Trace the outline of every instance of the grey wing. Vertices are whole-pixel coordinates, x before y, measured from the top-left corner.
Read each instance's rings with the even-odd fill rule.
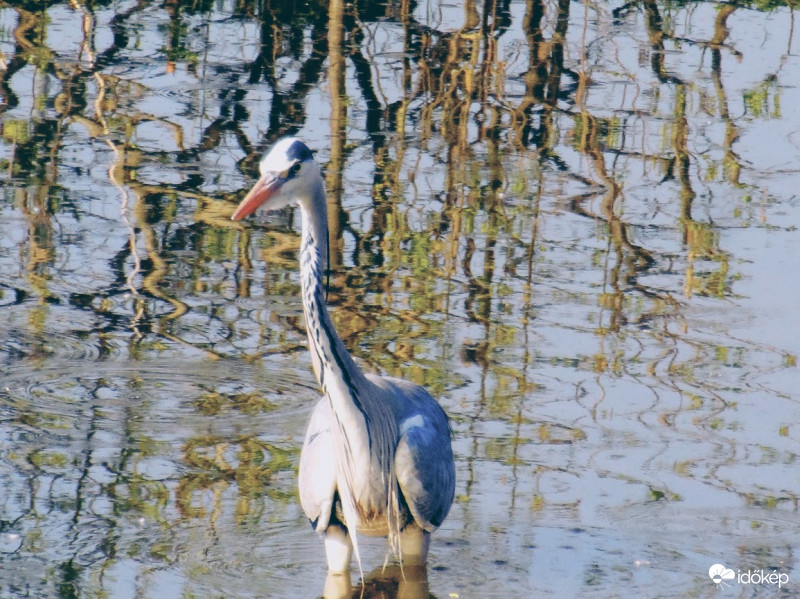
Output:
[[[299,475],[299,487],[301,504],[315,531],[322,532],[327,528],[330,520],[336,489],[336,474],[335,451],[331,426],[333,419],[330,403],[325,397],[317,403],[309,421],[300,460]]]
[[[400,436],[395,456],[395,465],[399,486],[415,522],[425,530],[431,532],[441,525],[448,513],[453,502],[455,487],[455,469],[451,444],[451,436],[448,418],[437,402],[423,389],[414,385],[415,389],[404,389],[406,393],[413,394],[415,409],[399,422]]]

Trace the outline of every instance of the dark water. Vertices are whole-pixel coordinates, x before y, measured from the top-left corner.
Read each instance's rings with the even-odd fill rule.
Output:
[[[362,586],[367,597],[788,597],[800,591],[798,319],[800,68],[795,11],[784,3],[598,3],[559,2],[414,3],[100,2],[74,3],[10,1],[0,6],[0,366],[0,597],[319,597],[325,583],[323,548],[301,513],[294,483],[305,421],[318,395],[305,346],[296,258],[299,215],[290,212],[233,224],[228,217],[256,175],[258,158],[276,137],[295,133],[315,149],[339,212],[333,216],[330,300],[340,335],[365,368],[415,380],[436,395],[453,419],[458,480],[456,504],[432,544],[428,584],[410,585],[390,569]],[[380,571],[387,551],[383,541],[366,541],[364,572]],[[787,576],[788,584],[746,582],[740,574],[761,570]],[[719,562],[738,576],[717,590],[708,569]]]

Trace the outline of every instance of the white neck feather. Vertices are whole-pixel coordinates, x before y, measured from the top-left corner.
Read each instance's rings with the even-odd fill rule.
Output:
[[[396,548],[400,525],[396,477],[393,461],[398,432],[391,407],[375,385],[368,381],[345,348],[334,327],[327,309],[323,282],[328,250],[327,207],[322,177],[315,190],[299,201],[302,221],[302,235],[300,255],[302,298],[310,350],[315,373],[323,392],[330,402],[337,421],[332,432],[337,438],[337,484],[349,533],[358,560],[358,545],[355,533],[361,522],[358,510],[386,510],[389,520],[390,543]],[[383,473],[376,480],[375,472]]]
[[[302,224],[302,234],[300,258],[302,297],[308,337],[314,370],[319,383],[326,395],[331,395],[334,391],[333,385],[341,381],[349,397],[364,384],[364,376],[343,344],[336,331],[326,306],[324,280],[328,249],[327,207],[321,179],[320,184],[313,195],[300,201]]]

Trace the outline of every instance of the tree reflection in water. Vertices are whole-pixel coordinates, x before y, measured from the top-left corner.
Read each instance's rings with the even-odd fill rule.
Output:
[[[501,596],[520,591],[647,595],[654,582],[685,595],[707,592],[704,570],[713,563],[792,570],[797,547],[795,454],[798,439],[793,308],[772,288],[797,246],[796,170],[800,121],[783,107],[796,105],[794,4],[768,2],[579,4],[562,0],[476,3],[355,2],[76,2],[7,2],[0,7],[0,171],[4,184],[0,253],[1,359],[7,373],[0,397],[0,594],[12,596],[263,596],[313,596],[324,588],[323,558],[297,507],[294,471],[306,416],[316,394],[307,361],[297,290],[295,214],[234,225],[228,215],[257,172],[258,158],[276,137],[301,134],[326,166],[332,251],[329,301],[348,349],[370,368],[415,380],[436,394],[454,419],[459,482],[457,504],[432,551],[430,586],[411,595]],[[390,569],[353,591],[398,596],[401,579]]]

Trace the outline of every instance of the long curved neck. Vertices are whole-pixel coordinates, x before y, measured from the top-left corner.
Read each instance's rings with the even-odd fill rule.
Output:
[[[327,208],[323,182],[320,177],[314,190],[299,202],[302,219],[302,236],[300,256],[302,299],[313,366],[319,383],[332,408],[336,424],[333,428],[337,470],[337,488],[350,538],[358,559],[358,545],[355,533],[361,522],[361,515],[379,514],[387,510],[391,538],[396,540],[399,530],[400,516],[394,460],[394,450],[398,439],[397,427],[390,406],[355,364],[335,330],[326,306],[323,279],[328,252]]]
[[[309,197],[301,199],[302,235],[300,255],[302,298],[313,368],[323,392],[330,397],[337,395],[350,398],[357,403],[358,389],[363,383],[364,375],[355,363],[337,334],[327,309],[323,281],[328,251],[327,206],[322,178]]]

